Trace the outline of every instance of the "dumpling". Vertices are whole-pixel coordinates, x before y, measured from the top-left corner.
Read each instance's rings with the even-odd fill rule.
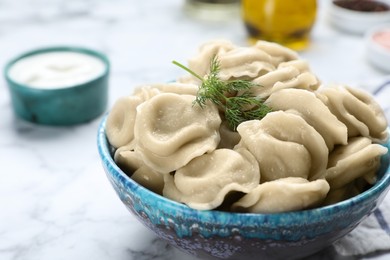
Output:
[[[164,179],[163,174],[157,172],[145,165],[139,155],[132,149],[132,145],[127,145],[129,146],[124,146],[117,149],[114,156],[114,160],[121,169],[136,182],[146,188],[158,194],[162,194],[162,192],[164,185]]]
[[[330,153],[329,157],[328,168],[325,177],[332,189],[340,188],[356,179],[365,175],[375,175],[380,165],[380,156],[387,152],[387,148],[378,144],[372,144],[372,141],[366,137],[355,137],[349,139],[347,145],[337,147]],[[375,180],[371,180],[371,182],[375,182]]]
[[[315,180],[324,176],[328,159],[328,150],[324,140],[320,134],[301,117],[297,115],[281,111],[276,111],[267,114],[262,120],[251,120],[242,123],[236,128],[241,137],[241,140],[237,147],[246,147],[255,157],[258,161],[262,178],[262,182],[275,180],[280,178],[291,177],[300,177],[311,180]]]
[[[115,152],[114,155],[114,160],[119,167],[127,174],[130,176],[137,169],[143,165],[142,159],[134,152],[135,142],[133,141],[127,145],[119,147]]]
[[[173,82],[171,83],[147,85],[136,88],[132,96],[122,97],[117,100],[111,110],[108,116],[106,126],[106,131],[107,137],[111,145],[115,148],[117,148],[125,145],[132,141],[134,137],[134,125],[137,112],[136,111],[137,106],[157,95],[164,93],[174,93],[179,94],[194,95],[194,100],[198,90],[198,85]]]
[[[306,72],[310,72],[310,69],[309,64],[306,60],[300,59],[294,59],[296,60],[292,60],[280,63],[277,67],[278,68],[293,67],[299,70],[301,73]]]
[[[347,127],[334,116],[330,111],[327,106],[322,103],[320,99],[318,99],[314,93],[306,90],[296,89],[284,89],[274,93],[267,99],[265,103],[274,110],[281,110],[299,115],[310,125],[321,134],[325,141],[329,150],[332,150],[335,144],[342,144],[346,145],[348,138]]]
[[[196,56],[188,60],[188,67],[197,74],[201,76],[208,74],[210,67],[210,62],[215,55],[219,57],[225,53],[231,50],[237,48],[232,42],[225,40],[215,40],[204,43],[200,48]]]
[[[331,205],[350,198],[357,195],[363,191],[360,190],[356,187],[354,182],[352,182],[340,188],[336,189],[330,189],[324,201],[323,200],[323,205]]]
[[[150,85],[153,87],[157,89],[163,93],[174,93],[179,94],[192,95],[196,96],[199,88],[198,85],[194,84],[188,84],[175,82],[171,82],[171,83],[160,84],[156,84]]]
[[[370,94],[361,90],[343,86],[335,86],[321,89],[317,94],[317,95],[336,117],[346,125],[348,129],[348,136],[351,137],[362,136],[370,138],[376,142],[384,143],[388,138],[387,125],[387,121],[382,109]]]
[[[272,93],[278,90],[286,88],[297,88],[315,91],[319,86],[319,82],[316,76],[311,73],[307,62],[300,59],[297,53],[278,44],[261,41],[257,42],[256,45],[249,47],[235,47],[232,43],[225,41],[212,41],[202,46],[199,51],[198,55],[194,58],[189,60],[189,68],[202,77],[209,73],[211,59],[216,55],[220,66],[220,70],[218,75],[220,79],[225,81],[237,79],[243,79],[252,81],[256,86],[251,89],[252,94],[261,98],[266,98]],[[187,78],[181,78],[179,82],[195,82]]]
[[[218,148],[224,148],[233,149],[239,142],[241,137],[240,136],[236,131],[232,131],[229,126],[227,121],[225,119],[221,124],[219,131],[221,140],[218,146]]]
[[[277,91],[282,89],[293,88],[304,89],[312,91],[318,89],[319,85],[319,81],[315,75],[308,71],[301,72],[294,64],[289,66],[285,65],[277,69],[257,78],[253,80],[253,84],[259,85],[251,89],[252,94],[259,97],[264,99],[269,97],[273,93]]]
[[[220,71],[219,76],[221,80],[244,79],[251,80],[275,70],[280,63],[293,60],[298,59],[298,54],[295,52],[278,44],[260,41],[255,45],[251,47],[237,47],[229,41],[219,40],[211,41],[201,46],[197,55],[193,58],[189,60],[189,68],[199,75],[204,76],[209,73],[210,62],[215,55],[216,55],[220,64]],[[186,82],[185,78],[180,81]]]
[[[114,147],[117,148],[125,145],[132,141],[134,137],[134,127],[136,115],[136,109],[138,105],[142,103],[142,98],[135,96],[129,96],[118,99],[112,108],[107,118],[106,125],[106,134],[110,144]]]
[[[174,175],[165,175],[165,186],[163,191],[163,195],[173,200],[184,203],[194,209],[205,210],[213,209],[221,205],[228,193],[235,192],[249,192],[259,184],[260,176],[258,165],[253,155],[244,149],[233,150],[229,149],[218,149],[210,153],[206,154],[194,159],[182,168],[178,169]]]
[[[134,127],[134,134],[136,141],[135,151],[139,153],[146,165],[158,172],[164,173],[173,171],[185,165],[192,159],[205,153],[215,150],[220,140],[219,129],[221,121],[217,107],[210,103],[202,108],[198,106],[193,106],[194,96],[190,95],[181,95],[170,93],[162,93],[137,106],[137,115]]]
[[[145,165],[143,165],[135,171],[131,177],[131,178],[139,184],[148,189],[162,196],[162,192],[164,187],[164,174],[159,173],[155,171],[149,167]]]
[[[258,41],[257,41],[253,48],[255,48],[259,49],[269,54],[272,58],[272,63],[277,67],[280,63],[288,61],[295,60],[299,58],[298,54],[294,51],[279,44],[271,42],[265,41],[260,41],[262,40]]]
[[[329,185],[324,179],[319,179],[311,182],[303,178],[295,177],[289,177],[268,182],[261,184],[232,205],[233,211],[241,211],[253,213],[277,213],[295,211],[309,208],[320,204],[326,196],[329,190]]]
[[[244,79],[250,80],[256,78],[269,72],[275,70],[275,66],[271,64],[271,56],[264,52],[259,49],[253,48],[236,48],[227,52],[222,55],[218,56],[218,58],[220,65],[220,72],[218,75],[221,80]]]
[[[150,99],[155,96],[161,93],[172,93],[181,94],[192,95],[196,96],[198,91],[198,85],[190,83],[172,82],[167,83],[153,84],[141,86],[135,89],[134,94],[134,96],[141,98],[142,102],[143,102]]]
[[[145,86],[141,86],[135,89],[133,95],[140,98],[142,101],[143,102],[150,99],[155,96],[161,93],[162,92],[158,89],[149,85],[143,85]]]
[[[275,66],[271,62],[272,57],[267,53],[258,48],[248,47],[236,47],[231,43],[224,41],[214,41],[202,46],[197,57],[189,60],[189,68],[202,77],[209,73],[211,61],[216,54],[220,67],[220,71],[218,75],[221,80],[245,79],[250,80],[267,73],[270,71],[275,70]],[[199,60],[199,56],[204,58],[200,59]]]

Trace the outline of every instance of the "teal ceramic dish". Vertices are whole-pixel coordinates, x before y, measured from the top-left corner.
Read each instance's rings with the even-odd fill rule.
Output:
[[[4,75],[9,88],[13,108],[16,115],[24,119],[38,124],[55,125],[72,125],[87,122],[102,114],[106,110],[108,98],[108,85],[110,65],[107,57],[102,53],[89,49],[78,47],[73,47],[59,46],[34,50],[19,56],[9,62],[4,69]],[[16,81],[10,75],[10,70],[17,62],[26,58],[41,54],[53,52],[64,52],[85,54],[92,57],[96,58],[104,64],[104,69],[102,73],[97,76],[86,81],[65,87],[53,88],[38,88],[29,86]]]
[[[311,255],[325,248],[354,229],[357,225],[375,210],[384,198],[390,187],[390,170],[389,166],[390,154],[388,153],[381,158],[381,167],[378,173],[378,182],[369,189],[355,197],[329,206],[308,210],[277,214],[263,214],[231,213],[219,211],[201,211],[192,209],[183,204],[177,203],[158,195],[139,185],[125,174],[115,163],[112,157],[113,151],[106,138],[105,129],[106,119],[103,119],[98,131],[98,149],[103,167],[110,182],[124,205],[146,226],[172,245],[191,254],[204,259],[209,258],[232,259],[295,259]],[[390,142],[385,145],[390,149]]]

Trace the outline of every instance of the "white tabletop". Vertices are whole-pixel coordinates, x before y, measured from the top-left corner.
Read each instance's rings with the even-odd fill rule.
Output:
[[[10,97],[5,82],[2,77],[0,87],[0,162],[1,167],[0,194],[0,260],[98,259],[130,260],[149,259],[192,260],[196,259],[171,247],[138,222],[126,209],[114,192],[106,178],[100,163],[96,146],[96,132],[101,117],[89,123],[70,127],[51,127],[32,124],[15,117],[12,111]],[[105,52],[111,61],[110,90],[109,107],[118,97],[130,94],[135,86],[143,84],[169,81],[183,74],[181,70],[170,63],[173,59],[184,62],[194,54],[201,43],[216,38],[226,38],[239,45],[247,45],[245,28],[238,16],[224,22],[209,22],[192,19],[183,10],[183,0],[155,1],[123,0],[112,1],[106,0],[40,0],[36,1],[22,0],[1,0],[0,5],[0,62],[2,66],[13,57],[31,49],[54,45],[79,45],[96,49]],[[336,31],[326,22],[325,7],[321,6],[310,47],[300,55],[311,63],[312,69],[324,83],[340,83],[357,84],[388,75],[373,68],[365,60],[363,39]],[[327,258],[345,259],[330,249],[318,255]],[[379,259],[389,259],[389,255],[373,256]]]

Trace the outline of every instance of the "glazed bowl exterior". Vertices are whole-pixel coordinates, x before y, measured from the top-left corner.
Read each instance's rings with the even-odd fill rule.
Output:
[[[15,114],[21,118],[34,123],[49,125],[72,125],[87,122],[102,114],[106,109],[108,101],[108,85],[110,65],[109,61],[105,55],[94,50],[81,47],[59,46],[51,47],[34,50],[21,55],[8,62],[4,69],[4,76],[8,86],[11,97],[12,104]],[[89,55],[97,58],[103,62],[105,66],[105,70],[102,75],[83,83],[64,88],[34,88],[17,82],[9,76],[9,71],[16,62],[24,58],[39,54],[58,51],[65,52],[75,52]]]
[[[357,225],[376,209],[390,188],[389,152],[381,158],[381,167],[378,173],[379,178],[376,184],[368,190],[348,200],[329,206],[308,210],[287,213],[273,214],[233,213],[212,210],[204,211],[196,210],[158,195],[139,185],[125,174],[115,163],[112,156],[113,151],[107,140],[105,132],[106,119],[104,117],[98,131],[98,149],[102,163],[108,179],[119,197],[129,211],[135,215],[137,219],[163,239],[178,248],[203,259],[215,258],[226,259],[294,259],[310,255],[325,248],[354,229]],[[389,142],[385,145],[389,148]]]

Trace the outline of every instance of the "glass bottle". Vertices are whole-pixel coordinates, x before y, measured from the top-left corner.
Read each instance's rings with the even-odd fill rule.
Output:
[[[310,39],[310,32],[316,18],[317,6],[316,0],[241,0],[242,4],[242,16],[249,35],[249,39],[252,43],[258,40],[265,40],[279,43],[295,50],[301,50],[308,46]]]
[[[234,17],[238,17],[240,12],[240,0],[186,0],[185,5],[185,11],[191,16],[198,19],[208,21],[227,21]]]

